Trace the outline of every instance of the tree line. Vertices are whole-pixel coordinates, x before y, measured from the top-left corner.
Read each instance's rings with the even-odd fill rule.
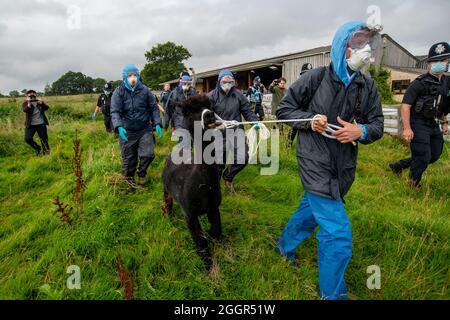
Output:
[[[144,54],[147,62],[141,72],[141,77],[144,84],[154,89],[159,88],[161,83],[175,79],[179,77],[180,73],[188,70],[183,63],[193,55],[184,47],[171,42],[156,45]],[[51,96],[52,95],[69,95],[97,93],[102,92],[104,86],[108,81],[102,78],[93,78],[80,72],[68,71],[57,80],[51,84],[46,85],[44,91],[39,93],[39,95]],[[20,91],[14,89],[9,93],[9,97],[14,98],[25,95],[28,89],[24,89]],[[114,88],[119,87],[123,80],[112,81]],[[0,93],[0,98],[5,96]]]

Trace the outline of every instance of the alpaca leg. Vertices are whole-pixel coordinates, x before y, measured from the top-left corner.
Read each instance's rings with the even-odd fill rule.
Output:
[[[202,259],[206,267],[209,271],[212,265],[212,261],[208,246],[208,241],[203,235],[201,226],[197,216],[185,215],[187,224],[197,248],[197,252]]]
[[[163,211],[166,215],[170,215],[172,214],[173,204],[173,199],[170,195],[169,193],[165,192],[164,195],[164,199],[163,203],[161,207]]]
[[[210,222],[211,226],[210,231],[209,229],[209,234],[212,238],[217,240],[221,238],[222,236],[222,232],[221,219],[220,212],[219,208],[214,208],[209,210],[207,214],[209,222]]]

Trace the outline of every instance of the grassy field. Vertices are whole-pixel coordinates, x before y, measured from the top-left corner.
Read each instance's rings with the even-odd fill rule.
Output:
[[[213,246],[215,267],[210,276],[205,272],[183,220],[181,210],[176,206],[175,217],[167,218],[161,213],[162,185],[160,178],[165,159],[172,146],[167,135],[156,147],[157,157],[149,171],[150,185],[133,195],[123,195],[124,186],[120,181],[120,155],[117,140],[105,132],[101,118],[96,123],[89,119],[97,97],[91,96],[48,98],[51,109],[49,133],[52,152],[50,156],[36,157],[23,140],[23,115],[19,102],[0,101],[0,299],[124,299],[125,295],[116,266],[118,256],[123,257],[125,269],[134,274],[134,299],[318,299],[317,276],[317,244],[314,238],[307,240],[298,250],[301,266],[296,270],[273,252],[276,240],[296,207],[303,192],[298,175],[294,149],[281,149],[281,170],[277,176],[259,176],[259,166],[250,166],[236,178],[237,196],[225,193],[221,210],[225,240]],[[356,181],[346,200],[354,235],[354,255],[346,274],[351,299],[449,299],[450,175],[449,143],[446,144],[442,159],[425,173],[423,191],[416,193],[407,187],[406,175],[400,180],[387,170],[387,162],[408,156],[408,149],[395,139],[385,137],[374,145],[361,147]],[[86,186],[83,211],[73,215],[74,225],[62,223],[51,201],[57,197],[72,206],[72,193],[75,183],[72,165],[73,142],[77,131],[81,140],[83,169]],[[366,268],[372,265],[380,265],[382,290],[368,290]],[[66,289],[67,269],[71,264],[81,267],[81,290]]]

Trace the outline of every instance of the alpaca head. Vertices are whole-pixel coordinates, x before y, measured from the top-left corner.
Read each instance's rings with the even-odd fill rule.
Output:
[[[184,118],[185,126],[190,132],[194,132],[194,123],[198,121],[200,123],[203,119],[204,125],[204,130],[210,129],[214,129],[216,126],[216,122],[215,115],[213,111],[211,111],[211,104],[209,99],[207,95],[197,95],[190,98],[183,102],[182,107]]]

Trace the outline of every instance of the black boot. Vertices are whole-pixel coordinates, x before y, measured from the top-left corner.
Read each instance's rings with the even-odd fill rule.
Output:
[[[400,167],[398,163],[390,163],[389,166],[393,173],[399,177],[402,175],[403,168]]]

